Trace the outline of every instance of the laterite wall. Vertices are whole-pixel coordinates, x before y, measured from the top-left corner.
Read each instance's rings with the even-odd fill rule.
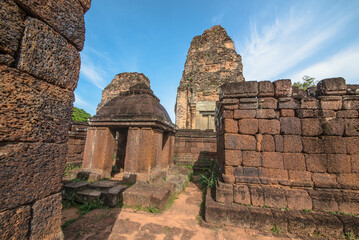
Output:
[[[67,134],[71,118],[74,98],[73,92],[76,87],[79,76],[80,62],[80,52],[83,48],[85,35],[84,15],[90,6],[91,0],[65,0],[51,1],[29,0],[0,0],[0,142],[0,239],[56,239],[62,237],[61,228],[61,180],[65,169],[67,148]]]
[[[259,82],[253,81],[240,83],[226,84],[222,86],[216,114],[217,142],[220,167],[222,179],[218,184],[216,194],[216,201],[277,208],[288,208],[296,210],[311,209],[315,211],[332,212],[338,211],[348,213],[359,214],[359,120],[358,116],[359,104],[359,85],[346,85],[344,78],[333,78],[320,81],[316,88],[312,88],[305,92],[293,87],[290,80],[266,81]]]

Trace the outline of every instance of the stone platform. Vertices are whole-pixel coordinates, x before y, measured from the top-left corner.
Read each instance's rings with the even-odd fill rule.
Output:
[[[309,239],[314,236],[324,237],[324,239],[342,239],[344,236],[352,233],[358,236],[359,232],[359,217],[351,215],[344,215],[333,213],[329,213],[309,211],[304,211],[294,210],[263,207],[256,207],[249,205],[245,205],[230,203],[221,203],[214,201],[211,193],[209,190],[206,195],[205,212],[205,221],[211,224],[222,224],[229,226],[257,229],[263,231],[277,231],[284,234],[293,234],[297,236],[301,236],[305,239]]]

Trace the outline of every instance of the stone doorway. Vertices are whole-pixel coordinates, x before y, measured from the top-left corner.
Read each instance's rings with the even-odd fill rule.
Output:
[[[116,136],[115,140],[116,142],[114,154],[114,159],[112,171],[112,175],[116,173],[120,173],[124,171],[125,167],[125,163],[126,151],[127,144],[128,128],[121,128],[113,130],[116,132],[115,136]]]

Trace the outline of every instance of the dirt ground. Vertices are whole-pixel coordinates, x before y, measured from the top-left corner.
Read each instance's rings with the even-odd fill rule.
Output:
[[[209,225],[204,222],[199,215],[202,198],[202,192],[194,183],[190,183],[187,187],[178,197],[170,208],[162,213],[155,214],[128,208],[96,209],[80,217],[76,208],[71,208],[63,210],[63,224],[73,219],[79,218],[63,229],[65,239],[89,239],[130,240],[134,239],[139,240],[168,240],[173,239],[184,240],[191,239],[195,240],[199,239],[210,240],[225,240],[242,239],[265,240],[296,239],[285,236],[277,235],[270,232],[266,233],[251,229],[216,226]]]

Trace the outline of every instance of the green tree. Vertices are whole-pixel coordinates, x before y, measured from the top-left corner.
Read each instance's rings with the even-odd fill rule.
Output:
[[[91,116],[91,114],[87,113],[85,110],[77,108],[78,107],[74,107],[72,115],[72,121],[87,122],[88,122],[88,118],[92,117]]]
[[[292,85],[294,86],[298,86],[300,90],[301,89],[305,90],[309,87],[317,86],[316,85],[318,81],[314,80],[316,79],[314,78],[306,75],[302,77],[303,82],[296,82]]]

